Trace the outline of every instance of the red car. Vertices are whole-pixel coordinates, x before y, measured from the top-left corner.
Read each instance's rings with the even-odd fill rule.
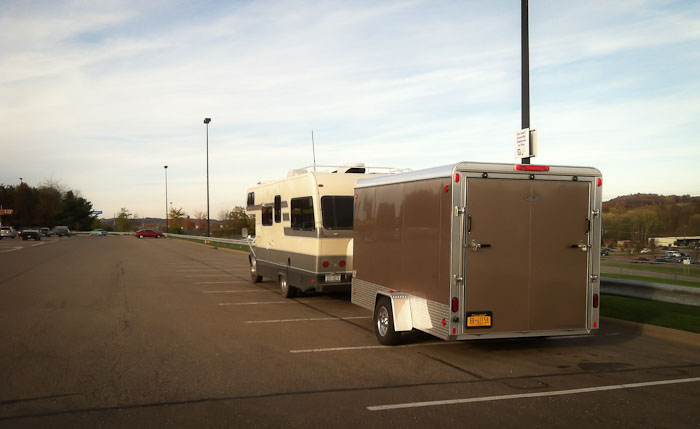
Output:
[[[139,238],[149,237],[158,238],[164,237],[163,233],[157,230],[147,229],[142,229],[135,232],[135,236]]]

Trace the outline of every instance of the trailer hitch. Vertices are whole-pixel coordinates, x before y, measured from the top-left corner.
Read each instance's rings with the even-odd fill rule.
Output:
[[[472,240],[470,247],[475,252],[479,250],[481,248],[487,248],[491,247],[491,244],[484,244],[478,243],[474,240]]]

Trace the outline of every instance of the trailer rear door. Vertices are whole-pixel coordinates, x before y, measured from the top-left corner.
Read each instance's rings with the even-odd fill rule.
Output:
[[[588,309],[587,292],[588,278],[589,184],[585,182],[469,178],[467,182],[467,231],[465,235],[465,299],[467,314],[465,333],[528,331],[544,331],[586,328]]]

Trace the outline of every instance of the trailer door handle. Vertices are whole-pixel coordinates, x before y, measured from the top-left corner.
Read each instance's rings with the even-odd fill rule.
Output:
[[[490,248],[491,246],[491,244],[485,244],[478,243],[474,240],[472,240],[470,247],[475,252],[479,250],[481,248]]]
[[[584,252],[587,252],[588,250],[588,245],[586,244],[582,241],[581,240],[579,244],[572,244],[570,247],[573,249],[579,249]]]

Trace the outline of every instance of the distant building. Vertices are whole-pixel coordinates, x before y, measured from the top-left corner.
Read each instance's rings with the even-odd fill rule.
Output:
[[[700,243],[700,236],[683,236],[679,237],[657,237],[649,238],[649,244],[651,245],[653,239],[654,244],[659,247],[671,247],[686,246],[697,247]]]

